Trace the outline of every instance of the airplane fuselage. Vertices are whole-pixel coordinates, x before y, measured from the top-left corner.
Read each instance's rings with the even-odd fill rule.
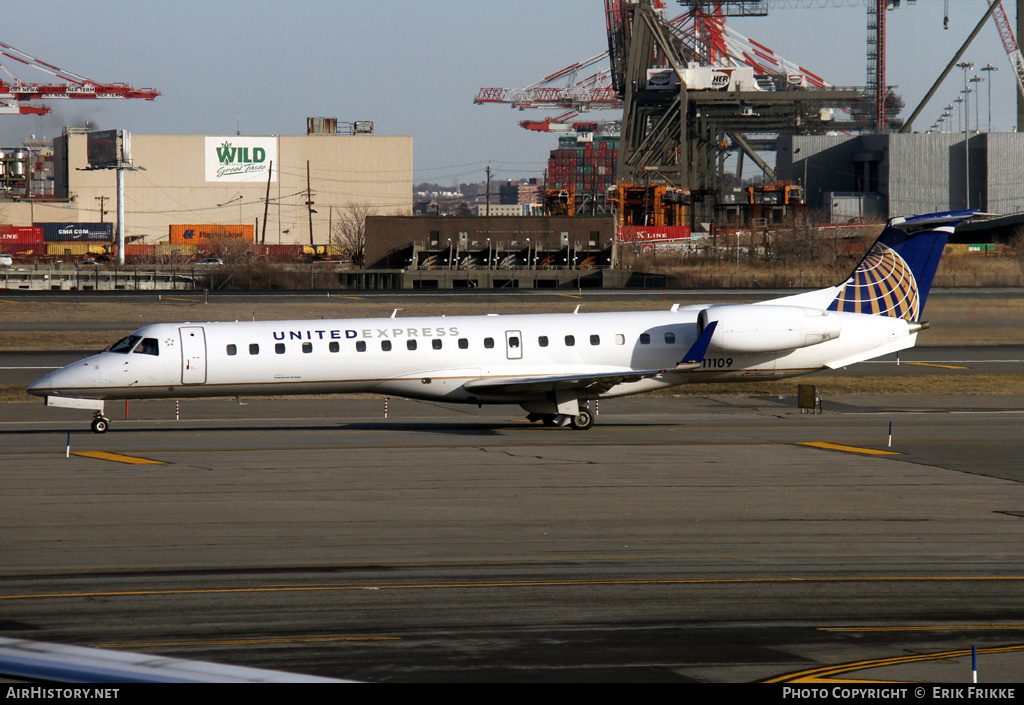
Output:
[[[525,379],[570,373],[586,377],[658,369],[665,373],[617,384],[583,398],[608,398],[693,382],[723,382],[790,377],[816,371],[839,359],[856,358],[883,346],[884,352],[913,345],[913,333],[905,320],[829,311],[841,336],[796,349],[748,352],[711,347],[697,369],[680,373],[673,369],[699,335],[698,315],[707,305],[652,312],[502,315],[442,317],[152,324],[135,331],[123,344],[68,366],[33,385],[34,394],[108,400],[123,399],[367,392],[462,403],[517,403],[543,397],[545,393],[523,388],[518,396],[465,386],[486,379]]]
[[[595,419],[586,402],[690,383],[780,379],[848,365],[912,347],[925,323],[918,321],[949,232],[974,212],[960,211],[892,219],[846,281],[835,286],[751,304],[673,306],[669,311],[545,314],[160,324],[143,327],[103,352],[53,372],[29,387],[28,392],[45,397],[48,405],[94,411],[93,431],[106,432],[109,421],[103,416],[104,400],[118,399],[365,392],[458,403],[520,404],[531,421],[586,430]]]

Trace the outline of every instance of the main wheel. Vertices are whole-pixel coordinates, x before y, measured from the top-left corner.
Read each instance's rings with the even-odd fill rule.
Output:
[[[93,420],[91,424],[91,428],[94,433],[104,433],[108,430],[109,424],[109,420],[103,417],[98,417]]]
[[[588,430],[594,425],[594,414],[587,409],[580,409],[570,422],[573,429],[578,430]]]

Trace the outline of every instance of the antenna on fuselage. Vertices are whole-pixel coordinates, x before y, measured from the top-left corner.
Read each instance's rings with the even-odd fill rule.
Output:
[[[398,311],[404,310],[400,308],[396,308],[393,312],[390,317],[392,318],[396,318],[397,316]]]

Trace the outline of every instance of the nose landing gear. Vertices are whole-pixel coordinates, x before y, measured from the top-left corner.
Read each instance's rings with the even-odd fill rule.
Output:
[[[109,420],[98,411],[91,424],[91,430],[95,433],[105,433],[109,427]]]

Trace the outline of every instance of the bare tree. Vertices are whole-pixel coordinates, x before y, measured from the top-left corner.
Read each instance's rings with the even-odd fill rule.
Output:
[[[208,233],[206,237],[203,249],[207,251],[212,255],[223,259],[226,264],[246,264],[254,252],[254,244],[249,238],[229,233]]]
[[[362,265],[363,261],[365,241],[365,223],[367,216],[374,215],[377,209],[371,205],[352,203],[343,209],[338,219],[333,225],[330,240],[331,244],[340,246],[344,254],[349,257],[354,264]]]
[[[1024,263],[1024,226],[1019,225],[1014,227],[1013,231],[1009,240],[1009,244],[1012,251],[1021,262]]]

